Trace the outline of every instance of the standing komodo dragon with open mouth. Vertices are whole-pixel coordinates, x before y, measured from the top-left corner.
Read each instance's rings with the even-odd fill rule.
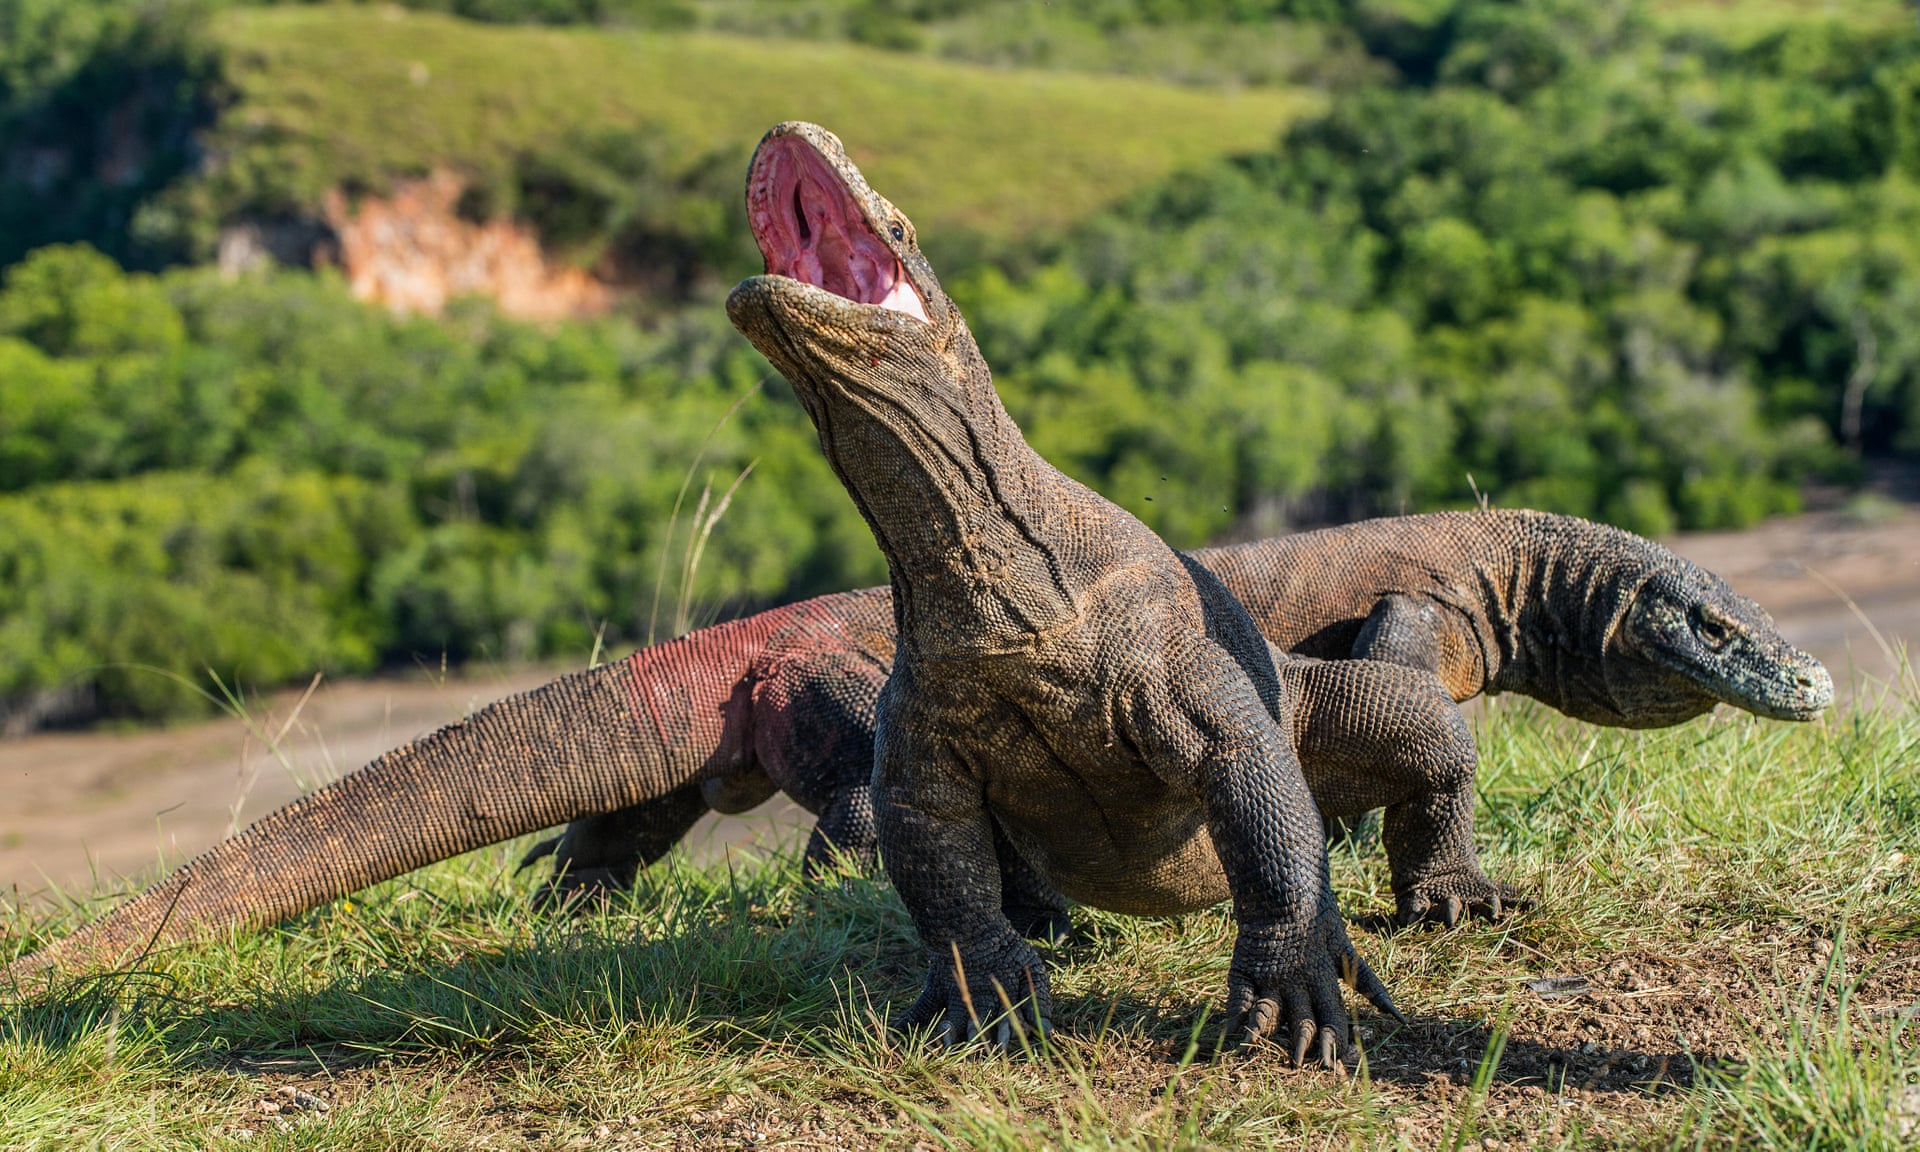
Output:
[[[1231,898],[1240,930],[1229,967],[1225,1036],[1232,1042],[1282,1032],[1298,1063],[1311,1052],[1331,1066],[1351,1044],[1341,977],[1389,1013],[1391,998],[1351,945],[1330,884],[1320,819],[1294,749],[1294,697],[1251,618],[1211,574],[1175,552],[1130,514],[1059,472],[1032,450],[1004,409],[968,328],[918,248],[910,222],[867,184],[833,135],[812,124],[786,123],[763,137],[748,171],[746,208],[767,272],[737,285],[726,303],[730,320],[792,383],[831,464],[869,525],[889,566],[899,650],[877,705],[872,803],[886,869],[927,948],[929,971],[920,999],[894,1020],[897,1027],[932,1025],[945,1044],[984,1035],[1003,1048],[1050,1027],[1049,975],[1035,950],[1003,910],[1002,859],[1013,853],[1048,886],[1089,905],[1142,916],[1184,913]]]

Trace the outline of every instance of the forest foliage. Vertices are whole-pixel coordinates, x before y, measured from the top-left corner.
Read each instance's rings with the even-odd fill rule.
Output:
[[[980,338],[1008,404],[1041,452],[1182,545],[1350,516],[1493,501],[1595,516],[1645,532],[1740,526],[1794,508],[1807,481],[1854,481],[1875,459],[1920,459],[1920,39],[1911,26],[1805,19],[1736,43],[1617,0],[1075,0],[1062,10],[1122,45],[1235,28],[1308,27],[1359,63],[1328,82],[1328,109],[1265,146],[1178,173],[1114,207],[1016,246],[943,255],[942,273]],[[0,287],[0,696],[18,717],[77,684],[104,713],[155,717],[193,708],[206,670],[250,686],[418,660],[571,658],[675,629],[690,527],[751,467],[709,540],[690,600],[713,612],[876,581],[885,571],[785,386],[726,326],[712,294],[751,262],[727,180],[649,177],[649,136],[618,125],[546,168],[536,220],[560,248],[601,253],[644,242],[617,190],[626,159],[664,219],[698,222],[679,250],[693,272],[656,291],[644,317],[529,327],[468,301],[440,320],[397,318],[355,303],[332,274],[284,269],[229,279],[201,266],[130,272],[114,260],[169,263],[136,235],[184,203],[194,135],[150,186],[76,182],[54,245],[20,256]],[[103,0],[92,7],[0,0],[0,143],[10,160],[0,210],[16,218],[66,185],[19,178],[21,160],[93,83],[217,120],[228,67],[188,10]],[[771,34],[772,7],[750,4],[500,4],[469,18],[669,24],[684,20]],[[821,18],[806,34],[857,38],[860,13],[884,12],[910,30],[899,51],[933,51],[993,4],[795,4]],[[528,207],[511,171],[503,210]]]

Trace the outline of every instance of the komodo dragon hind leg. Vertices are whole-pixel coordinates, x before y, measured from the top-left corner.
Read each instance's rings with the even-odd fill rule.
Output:
[[[802,878],[812,882],[837,864],[850,866],[863,873],[872,871],[877,863],[877,838],[871,788],[865,781],[841,788],[828,799],[809,837],[802,860]]]
[[[546,856],[553,856],[553,873],[534,895],[535,907],[551,907],[592,897],[627,891],[633,887],[639,870],[654,863],[680,842],[708,809],[698,780],[659,798],[600,815],[574,820],[560,833],[541,841],[528,851],[517,866],[522,869]]]
[[[1442,685],[1429,673],[1375,661],[1322,662],[1275,654],[1280,675],[1299,695],[1293,722],[1302,765],[1317,803],[1328,818],[1355,817],[1378,806],[1386,808],[1383,831],[1400,923],[1434,919],[1451,927],[1468,913],[1498,918],[1506,909],[1524,905],[1514,889],[1484,876],[1473,840],[1474,777],[1478,761],[1469,727]]]
[[[1063,945],[1071,935],[1071,923],[1068,900],[1019,852],[996,822],[995,831],[995,849],[1000,862],[1002,911],[1023,937],[1055,946]]]

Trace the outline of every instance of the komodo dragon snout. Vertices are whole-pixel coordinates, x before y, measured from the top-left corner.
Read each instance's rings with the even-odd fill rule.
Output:
[[[1806,721],[1815,718],[1833,702],[1833,678],[1817,659],[1784,640],[1770,616],[1755,602],[1734,592],[1719,575],[1683,562],[1654,573],[1640,586],[1606,650],[1606,678],[1615,702],[1632,727],[1655,727],[1680,722],[1723,702],[1771,719]]]

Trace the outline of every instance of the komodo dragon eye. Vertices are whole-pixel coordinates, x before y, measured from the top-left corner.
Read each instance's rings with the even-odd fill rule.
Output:
[[[1695,622],[1694,629],[1697,636],[1709,646],[1715,649],[1723,647],[1731,637],[1731,632],[1724,624],[1705,616],[1699,616]]]
[[[905,229],[899,222],[894,222],[889,226],[889,231],[893,239],[897,241],[904,241],[905,237]]]

